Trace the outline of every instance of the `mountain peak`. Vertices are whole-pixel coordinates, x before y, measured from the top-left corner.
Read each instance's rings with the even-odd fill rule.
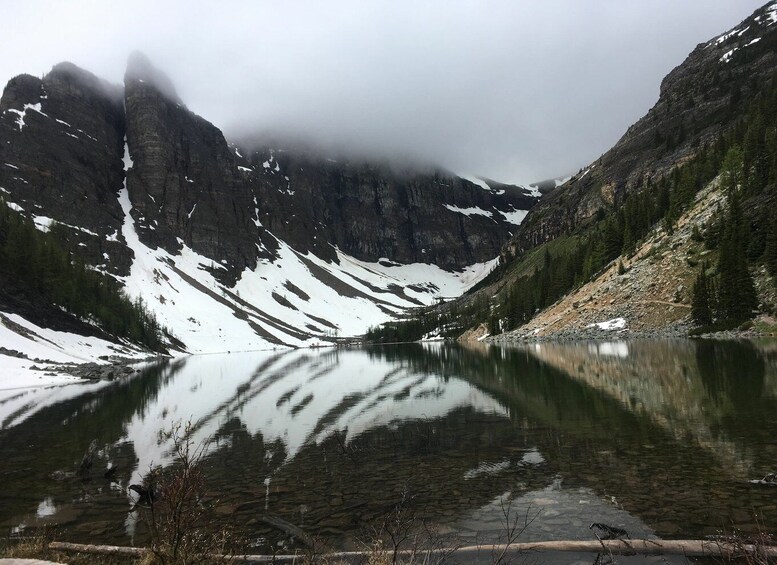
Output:
[[[153,65],[148,57],[143,53],[139,51],[134,51],[129,55],[125,77],[125,86],[132,82],[140,82],[151,86],[155,88],[166,98],[176,103],[182,103],[171,80],[162,72]]]

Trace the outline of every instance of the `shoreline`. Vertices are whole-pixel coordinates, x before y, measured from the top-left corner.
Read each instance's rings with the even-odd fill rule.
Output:
[[[237,351],[228,351],[203,353],[151,354],[144,357],[112,356],[106,359],[65,362],[58,362],[36,358],[32,359],[18,351],[0,348],[0,355],[11,365],[9,373],[0,383],[0,391],[5,391],[110,381],[130,376],[143,370],[149,365],[174,358],[195,355],[213,355],[242,353]],[[777,339],[777,334],[753,329],[710,332],[697,335],[689,335],[689,328],[685,325],[661,329],[632,331],[627,329],[603,330],[599,328],[568,329],[548,334],[542,334],[517,330],[503,334],[459,341],[463,344],[474,343],[502,346],[537,344],[552,342],[562,343],[649,340],[673,340],[680,339],[697,340],[748,341]],[[438,340],[443,342],[457,340]],[[318,346],[310,349],[322,348]]]
[[[773,332],[764,332],[752,329],[742,330],[725,330],[691,335],[689,327],[685,325],[652,330],[602,330],[597,328],[567,329],[547,334],[515,331],[481,338],[478,342],[497,345],[525,343],[562,342],[607,341],[652,340],[681,339],[700,340],[715,340],[728,341],[737,340],[750,341],[762,339],[777,339],[777,335]]]

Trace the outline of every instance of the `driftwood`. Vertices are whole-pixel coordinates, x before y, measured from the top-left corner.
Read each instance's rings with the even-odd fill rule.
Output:
[[[724,542],[701,540],[664,540],[634,539],[633,540],[565,541],[530,542],[509,544],[466,546],[453,548],[429,550],[428,553],[444,555],[461,555],[507,551],[512,553],[549,551],[591,553],[610,553],[614,555],[680,555],[690,557],[715,556],[722,557],[734,557],[748,554],[777,559],[777,546],[763,546],[751,544],[733,544]],[[57,551],[140,557],[150,550],[144,548],[96,545],[87,545],[64,542],[51,542],[49,548]],[[212,557],[239,563],[287,563],[300,560],[301,554],[295,555],[252,555],[214,556]],[[331,552],[319,556],[331,559],[341,559],[345,561],[359,561],[371,555],[370,551]],[[401,550],[397,552],[397,557],[417,555],[427,553],[422,550]]]
[[[103,555],[113,555],[135,557],[141,557],[146,554],[148,550],[144,548],[102,545],[80,544],[54,541],[49,543],[48,547],[53,550],[59,551],[85,553]]]

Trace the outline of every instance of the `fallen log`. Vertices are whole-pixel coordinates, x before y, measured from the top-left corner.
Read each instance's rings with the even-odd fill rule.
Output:
[[[52,541],[47,545],[52,550],[75,553],[82,553],[104,555],[111,555],[135,557],[141,557],[146,554],[149,550],[144,548],[104,545],[81,544],[73,543]]]
[[[449,556],[498,552],[523,553],[552,551],[561,552],[594,553],[608,553],[614,555],[681,555],[687,557],[740,557],[748,555],[769,558],[777,558],[777,546],[702,540],[663,540],[643,539],[588,541],[569,540],[565,541],[529,542],[507,544],[464,546],[430,550],[401,550],[397,552],[397,557],[407,557],[428,554]],[[51,542],[48,548],[59,551],[140,557],[150,550],[144,548],[98,545],[88,545],[64,542]],[[237,563],[287,563],[297,561],[305,554],[291,555],[213,555],[213,559],[221,559]],[[330,559],[341,559],[347,561],[359,561],[374,554],[370,551],[351,551],[320,554],[318,557]]]

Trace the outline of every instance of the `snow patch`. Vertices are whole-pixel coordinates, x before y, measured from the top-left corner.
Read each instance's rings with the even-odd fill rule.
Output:
[[[761,23],[761,18],[765,17],[767,21],[766,25],[770,26],[776,22],[777,22],[777,3],[774,3],[768,7],[763,15],[756,18],[757,23]]]
[[[19,131],[22,131],[25,125],[25,120],[26,114],[28,110],[32,110],[48,118],[48,115],[42,112],[41,107],[41,102],[34,104],[26,104],[23,106],[23,110],[11,109],[6,110],[5,112],[9,112],[17,114],[20,116],[16,119],[16,123],[19,127]]]
[[[128,144],[125,136],[125,141],[123,159],[125,173],[129,171],[133,166],[134,164],[129,151]],[[126,183],[126,174],[125,176],[125,185]]]
[[[49,217],[43,216],[37,216],[33,215],[32,219],[36,227],[41,231],[47,232],[51,229],[51,224],[56,223],[69,228],[95,237],[99,237],[99,234],[86,228],[81,227],[57,221]]]
[[[511,211],[498,211],[505,217],[506,221],[515,225],[520,225],[525,218],[528,213],[528,210],[518,210],[514,209]]]
[[[736,35],[740,34],[743,30],[739,29],[735,29],[722,35],[712,41],[711,44],[719,45],[725,42]]]
[[[720,58],[720,62],[724,63],[728,63],[731,59],[733,55],[738,49],[738,47],[732,49],[727,52]]]
[[[470,182],[471,183],[482,188],[487,191],[499,195],[504,194],[505,191],[501,189],[497,190],[492,188],[482,179],[474,175],[464,174],[458,174],[459,177]]]
[[[39,504],[36,513],[36,518],[42,518],[54,515],[56,512],[56,507],[54,503],[53,498],[47,497]]]
[[[462,214],[466,216],[477,215],[482,215],[487,217],[491,217],[493,216],[492,212],[476,207],[461,208],[450,204],[445,204],[444,207],[454,212]]]
[[[33,216],[33,222],[35,227],[40,231],[46,233],[50,231],[51,224],[55,222],[52,218],[44,216]]]
[[[595,166],[596,165],[592,165],[586,169],[585,170],[579,177],[577,180],[578,181],[582,180]]]
[[[541,197],[541,193],[539,189],[536,185],[531,185],[528,187],[523,187],[524,193],[525,195],[530,196],[535,198],[539,198]]]
[[[591,328],[596,327],[604,331],[621,330],[626,328],[626,322],[625,318],[620,317],[602,322],[594,323],[587,325],[586,328]]]
[[[0,360],[3,370],[0,374],[0,390],[77,382],[81,381],[56,368],[56,364],[93,362],[103,364],[108,362],[103,357],[119,356],[140,359],[144,358],[146,354],[134,347],[112,343],[95,337],[82,336],[68,332],[62,332],[40,327],[18,315],[0,312],[0,344],[7,349],[24,354],[29,359],[24,359],[0,354]],[[39,370],[32,369],[35,365]]]

